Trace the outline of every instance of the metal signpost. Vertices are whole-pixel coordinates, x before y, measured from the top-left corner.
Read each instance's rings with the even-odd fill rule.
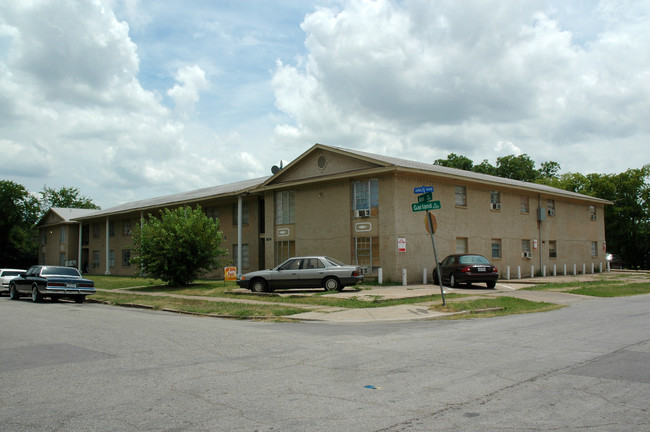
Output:
[[[420,187],[414,188],[414,194],[420,194],[418,197],[418,203],[411,204],[413,212],[426,211],[425,222],[425,226],[431,238],[435,262],[435,270],[438,274],[438,278],[442,300],[442,306],[446,305],[440,269],[439,268],[437,254],[435,245],[434,234],[437,229],[437,221],[431,210],[440,209],[441,207],[440,201],[432,201],[433,197],[432,194],[435,189],[431,186],[424,186]]]

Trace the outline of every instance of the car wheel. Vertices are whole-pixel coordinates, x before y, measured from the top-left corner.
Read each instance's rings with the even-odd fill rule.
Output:
[[[488,281],[486,284],[488,289],[494,289],[496,285],[496,281]]]
[[[85,299],[85,296],[83,295],[79,295],[74,297],[74,302],[77,303],[84,303]]]
[[[37,286],[33,286],[32,291],[32,301],[35,303],[41,302],[43,299],[43,297],[39,290]]]
[[[343,287],[341,285],[338,279],[334,277],[329,277],[324,280],[323,285],[326,291],[341,291]]]
[[[20,297],[18,292],[15,286],[15,284],[11,284],[10,287],[10,299],[13,300],[19,300]]]
[[[450,286],[454,288],[457,288],[458,286],[458,282],[457,282],[455,277],[454,274],[451,274],[450,277]]]
[[[262,279],[255,279],[251,284],[251,291],[254,292],[260,293],[262,292],[266,292],[267,288],[267,286],[266,282]]]

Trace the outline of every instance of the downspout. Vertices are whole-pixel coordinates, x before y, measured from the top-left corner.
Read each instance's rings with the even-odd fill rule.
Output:
[[[106,266],[105,275],[110,275],[109,262],[109,218],[107,215],[106,220],[106,252]]]
[[[237,253],[237,274],[239,280],[242,274],[241,264],[242,262],[242,208],[243,206],[242,201],[242,196],[238,196],[237,216],[238,214],[237,223],[237,240],[238,244]]]

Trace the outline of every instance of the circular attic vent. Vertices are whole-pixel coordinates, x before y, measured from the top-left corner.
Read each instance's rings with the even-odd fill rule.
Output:
[[[318,158],[317,165],[321,170],[324,169],[327,164],[327,159],[323,156],[321,156]]]

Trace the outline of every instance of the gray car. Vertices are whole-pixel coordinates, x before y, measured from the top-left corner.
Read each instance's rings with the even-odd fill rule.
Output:
[[[9,284],[11,280],[26,271],[22,269],[0,269],[0,295],[5,292],[9,292]]]
[[[341,291],[344,287],[356,284],[364,280],[360,267],[352,265],[347,265],[327,256],[309,256],[307,257],[295,257],[287,260],[273,269],[257,271],[244,274],[236,281],[240,287],[249,289],[254,292],[271,292],[276,289],[297,288],[317,288],[321,287],[328,291]]]
[[[95,293],[94,283],[93,281],[82,277],[76,268],[60,266],[47,266],[37,265],[31,267],[25,272],[10,281],[10,299],[17,300],[23,295],[31,295],[32,301],[37,302],[42,301],[44,297],[48,297],[55,301],[61,298],[71,298],[77,303],[83,303],[86,296]]]

